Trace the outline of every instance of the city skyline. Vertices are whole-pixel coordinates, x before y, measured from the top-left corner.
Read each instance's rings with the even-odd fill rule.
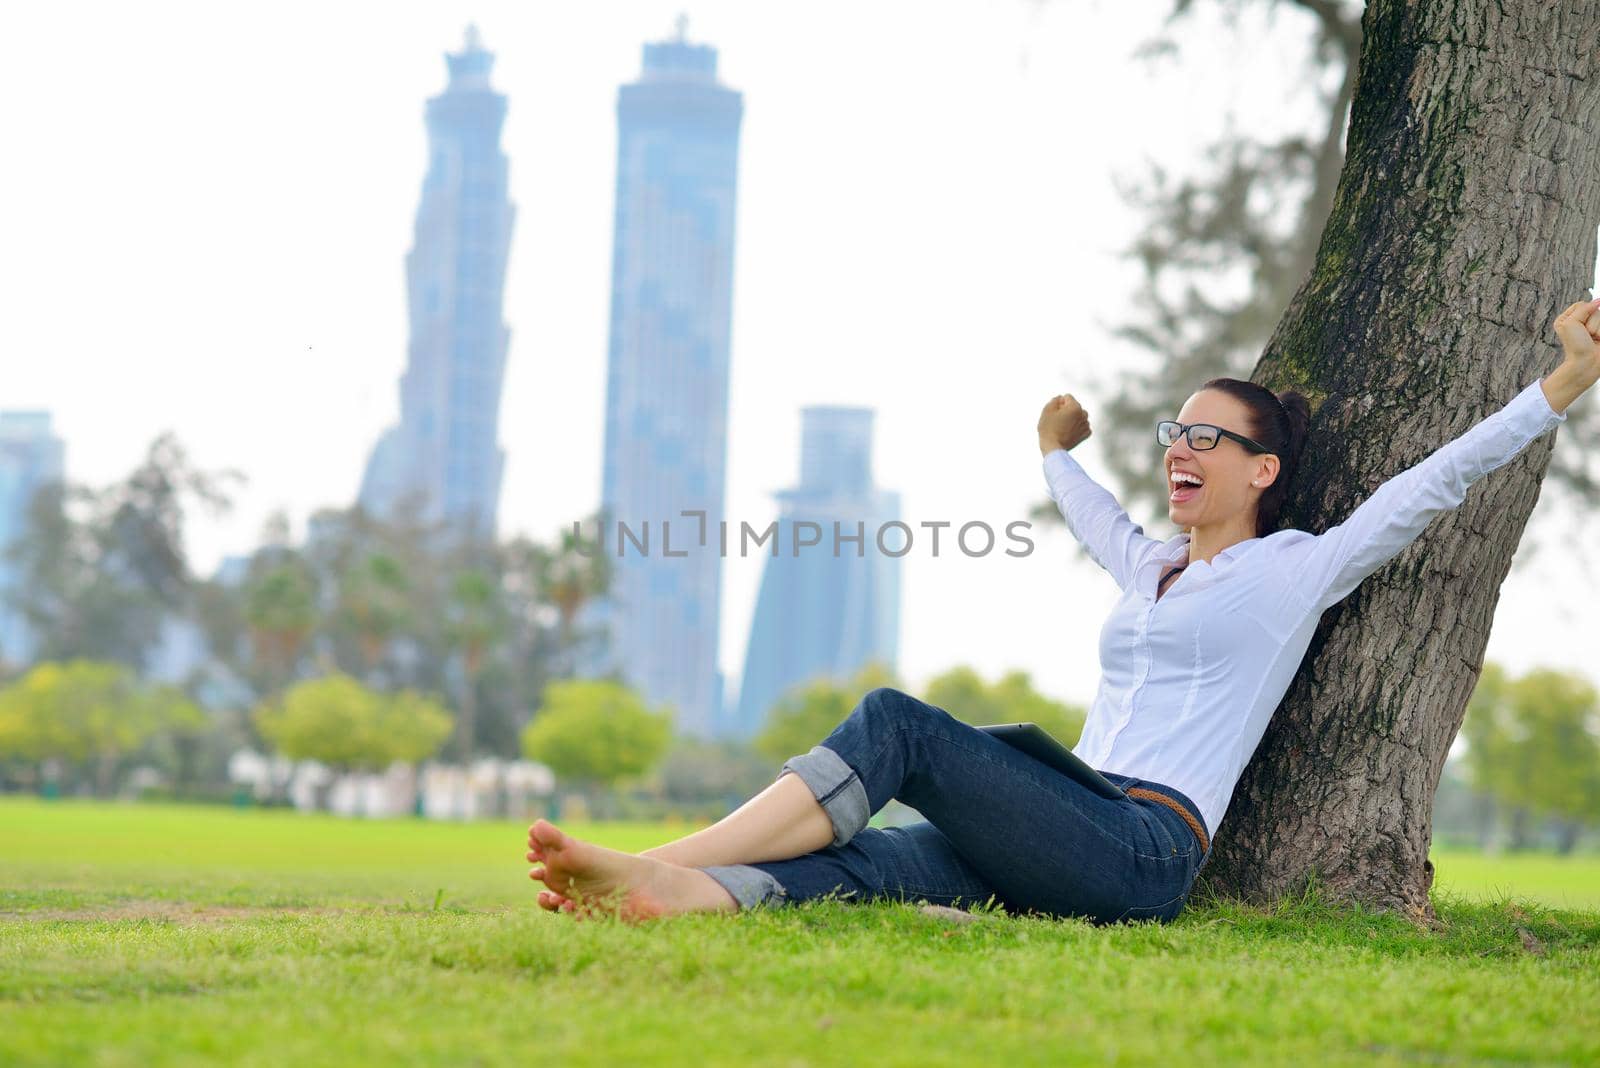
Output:
[[[47,56],[22,52],[0,75],[9,100],[52,86],[48,107],[13,107],[14,141],[55,165],[18,169],[1,209],[0,275],[13,297],[0,339],[8,363],[6,408],[50,409],[74,480],[102,486],[127,474],[159,431],[176,428],[197,463],[251,475],[232,516],[196,518],[189,541],[198,572],[256,543],[265,520],[281,508],[299,530],[313,511],[351,501],[371,442],[399,418],[395,383],[404,371],[406,306],[401,274],[428,152],[414,104],[438,92],[438,54],[473,16],[497,51],[496,85],[514,101],[504,132],[520,246],[505,279],[516,350],[504,378],[502,529],[545,538],[593,510],[600,478],[617,86],[636,75],[639,41],[661,38],[683,5],[626,1],[600,9],[545,9],[500,2],[421,9],[398,21],[374,6],[284,2],[263,19],[226,18],[209,5],[173,3],[158,17],[119,5],[14,8],[2,16],[13,40],[71,40],[86,77],[63,79]],[[1107,327],[1136,306],[1139,268],[1120,254],[1143,222],[1114,188],[1158,161],[1176,176],[1206,167],[1200,150],[1229,123],[1270,137],[1312,113],[1298,14],[1243,13],[1236,30],[1209,9],[1184,19],[1181,63],[1139,63],[1130,54],[1162,25],[1164,12],[1137,5],[817,4],[791,19],[715,0],[691,9],[695,36],[718,42],[724,75],[753,101],[743,145],[726,509],[761,528],[777,513],[771,495],[796,470],[801,407],[822,402],[875,408],[879,478],[901,492],[906,520],[983,518],[998,530],[1044,497],[1031,428],[1043,397],[1071,390],[1096,414],[1108,399],[1083,383],[1089,374],[1147,358]],[[1010,666],[1029,670],[1042,690],[1086,705],[1098,676],[1094,634],[1117,591],[1058,529],[1027,560],[907,557],[901,668],[913,683],[959,662],[994,676]],[[1547,491],[1527,536],[1548,546],[1536,559],[1523,552],[1503,587],[1487,654],[1517,671],[1543,663],[1593,673],[1579,617],[1545,591],[1593,575],[1569,512]],[[748,620],[761,582],[759,559],[726,562],[722,613]],[[741,627],[724,627],[720,662],[732,674],[743,661]],[[1079,447],[1086,469],[1109,486],[1098,436]],[[1164,513],[1135,515],[1154,536],[1169,533]],[[1104,108],[1097,93],[1117,79],[1119,105]],[[197,51],[176,28],[207,34]]]
[[[618,89],[616,196],[600,509],[609,520],[629,524],[669,522],[687,512],[701,514],[702,530],[716,530],[724,512],[739,137],[744,109],[743,96],[717,77],[717,48],[688,40],[686,21],[680,17],[673,38],[643,44],[640,76]],[[726,733],[723,711],[725,680],[719,665],[722,558],[705,547],[707,537],[681,557],[618,556],[607,596],[591,605],[590,624],[609,631],[585,673],[618,672],[651,703],[673,708],[679,730],[705,737]],[[680,537],[694,522],[684,517],[679,524]]]
[[[894,670],[898,665],[901,550],[910,549],[910,534],[896,539],[879,534],[882,525],[900,519],[899,494],[877,487],[872,473],[873,411],[869,408],[818,405],[802,409],[801,465],[797,484],[776,494],[782,510],[772,555],[764,559],[762,580],[749,630],[746,657],[740,674],[738,712],[730,733],[747,738],[757,733],[777,701],[792,689],[820,676],[845,681],[870,661]],[[822,545],[831,541],[838,523],[840,552],[800,554],[797,525],[810,523]]]
[[[415,219],[413,245],[405,259],[409,333],[406,370],[400,382],[400,421],[382,434],[370,455],[357,499],[367,511],[387,518],[405,509],[471,538],[494,538],[505,455],[498,442],[502,384],[510,338],[501,307],[515,211],[507,196],[508,160],[499,145],[508,99],[489,84],[495,56],[484,48],[477,26],[468,24],[460,53],[445,53],[449,85],[425,104],[430,158]]]
[[[65,470],[66,443],[54,433],[51,414],[47,411],[29,410],[0,410],[0,663],[27,663],[34,654],[34,642],[26,619],[7,604],[4,594],[14,587],[14,566],[8,558],[8,550],[23,534],[27,527],[31,505],[38,490],[48,484],[60,481]]]

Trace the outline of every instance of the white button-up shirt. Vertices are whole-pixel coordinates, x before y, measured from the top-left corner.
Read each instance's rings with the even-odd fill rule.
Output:
[[[1233,789],[1300,665],[1321,615],[1418,536],[1436,515],[1461,504],[1470,484],[1511,460],[1528,443],[1567,418],[1553,411],[1537,379],[1502,408],[1413,466],[1383,483],[1343,522],[1318,535],[1292,528],[1238,542],[1207,561],[1194,560],[1156,596],[1159,578],[1189,556],[1187,532],[1163,542],[1147,537],[1106,489],[1094,481],[1064,448],[1042,457],[1049,489],[1071,532],[1124,591],[1099,633],[1100,682],[1074,753],[1095,768],[1167,784],[1196,802],[1212,835],[1224,817]]]

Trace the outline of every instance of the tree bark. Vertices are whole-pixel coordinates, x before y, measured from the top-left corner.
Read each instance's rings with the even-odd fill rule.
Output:
[[[1362,17],[1363,41],[1343,172],[1314,266],[1271,338],[1252,378],[1276,390],[1297,388],[1313,401],[1312,433],[1283,510],[1283,525],[1319,532],[1343,520],[1371,491],[1493,412],[1561,359],[1550,325],[1558,311],[1584,296],[1593,274],[1600,209],[1600,85],[1595,5],[1582,2],[1418,3],[1372,0]],[[1533,507],[1556,436],[1552,433],[1473,486],[1462,506],[1435,519],[1426,532],[1323,617],[1296,677],[1238,783],[1202,880],[1215,893],[1266,902],[1316,883],[1328,896],[1431,920],[1431,807],[1446,754],[1479,673],[1498,592]]]

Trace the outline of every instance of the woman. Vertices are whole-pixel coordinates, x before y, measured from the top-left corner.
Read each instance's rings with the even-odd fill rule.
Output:
[[[1600,377],[1600,300],[1573,303],[1553,324],[1566,355],[1559,369],[1529,385],[1501,409],[1376,490],[1346,521],[1319,535],[1275,525],[1283,494],[1302,452],[1310,410],[1303,397],[1228,378],[1208,381],[1158,433],[1171,490],[1168,515],[1184,532],[1163,543],[1149,538],[1067,452],[1091,434],[1087,414],[1069,394],[1048,401],[1037,424],[1046,479],[1071,531],[1124,591],[1101,633],[1102,679],[1075,752],[1129,795],[1108,799],[975,728],[896,689],[875,688],[822,743],[786,762],[776,782],[713,826],[634,856],[572,838],[544,819],[530,827],[528,854],[542,907],[580,914],[604,906],[631,920],[690,911],[729,911],[819,897],[924,899],[946,905],[998,902],[1011,911],[1082,917],[1098,923],[1135,919],[1173,920],[1182,910],[1238,778],[1296,672],[1321,615],[1420,534],[1435,515],[1460,505],[1469,486],[1566,418],[1565,409]],[[926,819],[905,827],[869,828],[866,821],[892,797],[916,808]]]

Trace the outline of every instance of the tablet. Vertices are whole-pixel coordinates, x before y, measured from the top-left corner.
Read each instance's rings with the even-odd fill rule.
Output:
[[[1005,743],[1027,754],[1083,784],[1102,796],[1115,799],[1128,797],[1126,793],[1073,753],[1037,724],[1027,721],[1023,723],[986,725],[978,728]]]

